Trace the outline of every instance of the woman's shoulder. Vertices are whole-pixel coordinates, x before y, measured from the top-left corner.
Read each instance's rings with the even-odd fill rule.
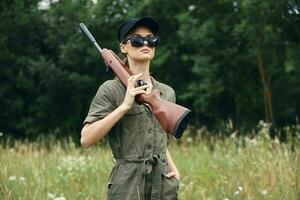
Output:
[[[170,86],[157,80],[152,77],[152,80],[155,88],[156,88],[161,91],[162,97],[164,97],[168,100],[172,102],[175,102],[176,98],[175,96],[175,92],[173,88]]]
[[[100,85],[100,87],[105,88],[113,89],[114,88],[120,88],[122,85],[118,79],[109,79],[111,80],[106,80],[105,82]]]
[[[154,86],[158,88],[159,89],[172,93],[175,93],[174,89],[170,86],[164,83],[157,80],[152,77],[153,83],[154,81]]]
[[[119,104],[123,99],[126,91],[124,87],[121,82],[117,79],[109,79],[111,80],[107,80],[99,86],[98,91],[98,93],[103,94],[109,98],[109,99],[113,99],[116,103],[117,104]]]
[[[106,81],[100,85],[99,89],[105,90],[109,90],[112,91],[117,90],[124,89],[123,85],[121,83],[118,79],[111,79]]]

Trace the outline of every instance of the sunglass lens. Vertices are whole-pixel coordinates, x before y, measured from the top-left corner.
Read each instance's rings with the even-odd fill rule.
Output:
[[[130,41],[132,46],[135,47],[140,47],[144,45],[144,41],[142,37],[132,37]]]
[[[149,37],[147,38],[148,46],[152,48],[157,46],[159,42],[159,38],[157,37]]]

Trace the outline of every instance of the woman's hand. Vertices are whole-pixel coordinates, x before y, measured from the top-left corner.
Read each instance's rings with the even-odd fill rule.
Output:
[[[136,86],[136,82],[138,79],[138,78],[142,76],[142,73],[135,75],[129,77],[127,83],[127,88],[124,100],[122,104],[126,110],[130,110],[133,106],[135,100],[135,96],[139,94],[143,94],[146,93],[146,89],[150,86],[149,85],[145,85],[138,87],[134,87]]]
[[[180,174],[176,166],[175,167],[175,163],[174,163],[171,155],[167,147],[166,153],[168,165],[168,169],[169,173],[165,176],[168,178],[175,177],[179,182],[180,178]]]
[[[165,176],[168,178],[174,177],[178,180],[176,181],[180,181],[180,174],[178,170],[174,170],[170,172]]]

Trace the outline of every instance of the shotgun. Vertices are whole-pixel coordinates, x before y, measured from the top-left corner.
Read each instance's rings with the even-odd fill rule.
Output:
[[[191,111],[188,109],[179,105],[172,103],[160,98],[160,91],[154,88],[150,94],[141,94],[137,95],[135,99],[137,103],[141,104],[146,103],[150,105],[153,113],[156,118],[167,133],[171,134],[174,138],[179,139],[182,135],[187,125],[188,121]],[[100,47],[92,35],[84,24],[80,22],[79,26],[80,30],[85,33],[101,54],[104,61],[107,66],[111,68],[124,86],[127,87],[127,81],[130,76],[133,75],[128,66],[126,66],[120,58],[112,51],[108,49]]]

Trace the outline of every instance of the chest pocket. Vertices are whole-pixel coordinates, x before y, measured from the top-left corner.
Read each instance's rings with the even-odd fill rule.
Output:
[[[123,130],[123,134],[127,135],[128,134],[137,134],[145,129],[145,111],[142,105],[135,104],[132,109],[129,110],[123,117],[121,121]]]

